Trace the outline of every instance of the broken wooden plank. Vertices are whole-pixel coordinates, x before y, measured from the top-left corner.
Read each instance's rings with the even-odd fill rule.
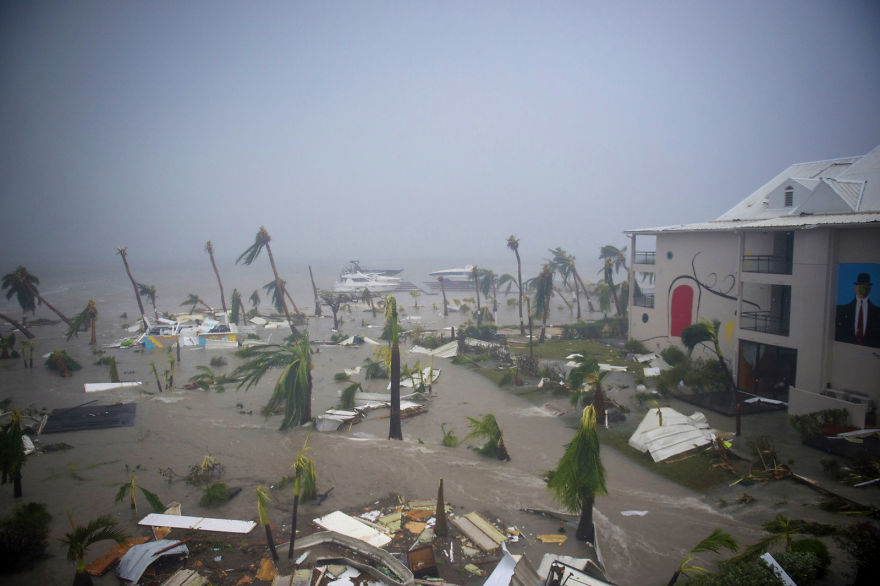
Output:
[[[464,516],[494,541],[499,545],[508,538],[498,530],[490,523],[475,512],[472,512]]]
[[[493,551],[499,548],[499,544],[492,539],[471,521],[464,517],[454,517],[449,520],[457,528],[471,541],[484,552],[488,552]]]

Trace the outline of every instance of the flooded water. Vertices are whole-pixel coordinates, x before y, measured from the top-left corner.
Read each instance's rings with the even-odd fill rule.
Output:
[[[70,378],[61,378],[41,365],[26,370],[18,359],[0,362],[1,397],[10,397],[16,406],[50,410],[75,406],[92,401],[137,403],[135,426],[43,435],[39,444],[66,442],[72,449],[30,457],[24,469],[24,501],[46,502],[53,517],[49,559],[30,572],[10,577],[10,583],[66,583],[74,573],[58,540],[68,529],[68,512],[79,524],[108,512],[131,534],[145,534],[135,521],[148,511],[142,500],[138,517],[131,513],[126,503],[113,503],[118,486],[135,473],[139,484],[158,494],[164,502],[181,501],[184,513],[252,520],[256,515],[255,487],[277,485],[287,474],[308,433],[306,429],[278,432],[278,417],[265,418],[258,414],[272,392],[273,375],[246,393],[228,386],[225,392],[188,391],[178,388],[213,357],[224,356],[229,365],[213,370],[230,371],[239,363],[232,350],[184,349],[175,373],[176,389],[157,394],[149,361],[163,367],[165,351],[108,350],[117,359],[123,380],[144,381],[144,388],[85,395],[82,383],[108,381],[107,368],[99,365],[85,335],[65,343],[63,326],[36,326],[38,356],[63,346],[84,367]],[[521,511],[526,508],[561,510],[546,489],[541,474],[555,467],[573,433],[569,421],[551,415],[467,369],[437,358],[433,365],[443,370],[426,414],[403,420],[404,442],[387,440],[388,420],[379,414],[343,432],[311,434],[311,456],[316,463],[320,491],[334,489],[321,507],[303,505],[303,521],[334,510],[360,507],[395,492],[407,498],[432,498],[442,476],[447,500],[460,514],[475,510],[500,523],[520,527],[526,539],[510,546],[512,553],[526,553],[537,567],[544,552],[583,555],[582,545],[571,539],[561,548],[542,544],[533,536],[557,531],[559,522]],[[661,478],[609,448],[603,449],[609,495],[598,498],[595,514],[600,546],[610,579],[620,584],[665,584],[689,549],[718,526],[749,542],[759,536],[757,525],[768,517],[734,507],[722,509],[717,506],[718,495],[698,494]],[[123,324],[134,322],[137,311],[131,287],[120,263],[92,273],[73,271],[41,274],[41,293],[70,316],[94,296],[99,310],[99,345],[123,337]],[[159,310],[174,311],[191,291],[219,307],[215,278],[206,259],[202,266],[140,267],[130,258],[136,280],[157,286]],[[338,404],[339,385],[333,381],[333,373],[362,364],[374,352],[371,346],[348,348],[315,345],[313,415]],[[229,503],[214,511],[199,507],[200,490],[179,480],[168,483],[158,470],[170,468],[181,475],[209,453],[226,466],[223,481],[244,491]],[[485,459],[466,446],[447,448],[440,445],[442,423],[462,437],[468,433],[468,418],[493,413],[502,428],[512,462]],[[404,324],[423,323],[428,327],[460,325],[463,315],[442,317],[440,295],[418,297],[422,309],[412,309],[413,298],[401,298]],[[252,267],[221,267],[228,301],[235,286],[246,296],[272,278],[267,261]],[[382,318],[357,307],[343,314],[343,332],[378,338]],[[309,314],[314,310],[307,266],[284,272],[298,306]],[[292,492],[279,492],[271,520],[285,533]],[[309,318],[308,328],[311,340],[327,340],[331,334],[332,318]],[[330,288],[340,266],[312,266],[320,288]],[[429,270],[465,264],[452,262],[405,270],[404,279],[422,280]],[[500,298],[499,323],[517,324],[516,308]],[[4,513],[16,505],[6,484],[0,500]],[[568,310],[554,307],[552,320],[571,321]],[[425,356],[403,352],[403,363],[427,362]],[[285,329],[260,331],[261,337],[281,338]],[[380,391],[385,383],[370,380],[365,391]],[[623,516],[621,511],[648,510],[645,516]],[[92,547],[89,560],[105,549],[106,543]],[[113,574],[96,580],[100,584],[116,584]],[[21,315],[4,300],[2,313]],[[776,506],[773,501],[759,504],[768,515]],[[51,317],[43,308],[37,316]]]

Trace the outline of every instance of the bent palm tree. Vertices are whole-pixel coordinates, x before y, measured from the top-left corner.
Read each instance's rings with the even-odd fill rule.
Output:
[[[137,283],[133,278],[127,259],[127,247],[118,247],[117,252],[122,258],[126,272],[130,280],[133,287],[139,309],[141,320],[147,328],[149,327],[145,317],[145,313]]]
[[[312,284],[315,303],[315,316],[322,316],[321,309],[321,305],[318,290],[315,283],[312,270],[311,265],[309,265],[309,271],[311,283]]]
[[[76,335],[79,330],[83,329],[83,326],[87,324],[91,331],[91,336],[90,345],[96,345],[96,320],[98,316],[97,308],[93,299],[89,299],[86,307],[78,314],[74,318],[67,332],[67,340]]]
[[[681,575],[687,575],[695,573],[709,573],[705,568],[693,564],[694,554],[706,552],[712,552],[717,554],[723,548],[728,549],[734,552],[738,551],[738,545],[735,539],[729,534],[719,528],[715,528],[711,534],[697,544],[688,554],[677,569],[668,583],[668,586],[673,586]]]
[[[35,336],[23,325],[13,319],[9,317],[4,314],[0,314],[0,318],[7,322],[20,331],[29,339],[33,339]]]
[[[275,279],[277,291],[281,292],[285,291],[283,284],[279,275],[269,243],[272,240],[265,228],[261,226],[256,236],[253,244],[241,254],[236,263],[243,262],[247,265],[251,265],[259,255],[261,251],[265,248],[267,252]],[[293,323],[283,294],[279,294],[280,303],[292,333],[296,334],[298,333]]]
[[[389,370],[391,382],[391,395],[389,439],[403,440],[400,413],[400,376],[401,372],[398,330],[398,317],[396,300],[394,296],[389,295],[386,299],[386,327],[390,327],[390,366]]]
[[[191,306],[190,313],[195,312],[196,306],[201,305],[206,308],[209,312],[214,310],[197,294],[193,293],[189,293],[187,298],[179,305],[184,306]]]
[[[249,298],[249,302],[250,302],[254,311],[258,311],[258,308],[261,301],[259,295],[258,290],[255,289]]]
[[[592,517],[595,496],[607,493],[605,478],[605,471],[600,458],[600,447],[594,406],[590,405],[583,410],[580,425],[573,440],[568,445],[556,469],[550,476],[548,487],[558,502],[574,513],[581,513],[575,537],[580,541],[595,542],[595,531]]]
[[[733,377],[721,352],[718,331],[720,327],[720,321],[714,320],[710,322],[704,318],[702,321],[685,327],[681,333],[681,340],[691,354],[698,343],[711,342],[715,354],[725,376],[726,384],[732,392],[731,401],[735,405],[736,397],[736,386]]]
[[[553,286],[553,267],[548,263],[543,266],[538,276],[533,280],[533,284],[535,291],[535,316],[542,318],[542,327],[539,339],[539,343],[545,342],[546,328],[546,324],[550,309],[550,301],[554,291]]]
[[[311,420],[312,366],[310,347],[307,334],[290,343],[283,345],[252,346],[238,351],[236,356],[248,360],[236,369],[235,376],[242,377],[238,387],[247,390],[258,383],[270,368],[284,368],[275,384],[272,396],[262,412],[267,417],[283,405],[284,409],[280,430],[307,423]]]
[[[519,302],[518,306],[519,310],[520,326],[520,331],[521,335],[525,335],[525,327],[523,319],[522,302],[523,304],[523,296],[521,260],[518,250],[519,244],[519,240],[512,235],[507,239],[507,247],[513,251],[516,257],[517,263],[517,273],[518,295]]]
[[[260,486],[256,487],[258,506],[258,516],[260,524],[264,527],[269,548],[274,562],[277,564],[279,559],[271,530],[270,521],[268,515],[268,506],[271,501],[268,488],[264,486]]]
[[[154,310],[154,315],[158,318],[156,303],[157,292],[155,285],[148,285],[141,283],[137,283],[138,291],[140,296],[145,296],[149,299]]]
[[[448,304],[446,295],[444,279],[442,275],[437,277],[440,284],[443,300],[444,314],[443,312],[444,317],[448,316]]]
[[[13,272],[5,275],[2,280],[2,289],[8,289],[6,297],[9,299],[15,294],[19,303],[24,311],[28,311],[35,312],[34,301],[35,297],[40,303],[45,305],[57,315],[66,323],[70,325],[71,321],[55,307],[39,294],[37,287],[39,280],[36,276],[30,274],[24,266],[20,265]]]
[[[76,577],[74,581],[74,586],[81,585],[89,585],[93,583],[91,577],[85,570],[85,555],[88,547],[99,541],[110,539],[121,545],[128,537],[117,525],[117,521],[110,515],[103,515],[94,519],[84,526],[77,526],[73,520],[72,516],[68,513],[72,530],[59,540],[67,546],[67,559],[76,564]]]
[[[472,274],[474,282],[476,294],[476,303],[477,307],[476,312],[476,319],[478,328],[481,324],[482,311],[481,311],[480,288],[479,284],[480,280],[478,274],[478,269],[475,264],[472,269]]]
[[[214,249],[211,241],[207,241],[205,246],[205,250],[209,253],[211,263],[217,279],[220,291],[221,297],[221,302],[224,313],[226,313],[227,309],[222,281],[220,277],[219,271],[216,264],[214,254]]]
[[[604,267],[599,272],[603,272],[605,281],[609,284],[614,301],[616,310],[618,315],[624,314],[613,280],[613,275],[619,272],[622,267],[629,276],[629,269],[626,264],[626,246],[621,249],[619,249],[611,245],[603,245],[600,250],[599,259],[604,259]]]
[[[300,498],[306,499],[314,497],[317,489],[316,482],[316,474],[314,462],[310,457],[306,455],[308,449],[308,441],[311,433],[310,431],[292,467],[295,471],[294,488],[294,500],[291,527],[291,538],[288,551],[288,559],[292,559],[293,555],[296,533],[298,506]]]

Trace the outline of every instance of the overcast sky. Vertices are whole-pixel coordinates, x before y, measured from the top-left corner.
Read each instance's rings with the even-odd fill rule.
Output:
[[[626,245],[623,229],[701,221],[720,215],[791,163],[863,154],[880,143],[880,1],[571,1],[567,2],[458,1],[171,2],[9,1],[0,5],[0,274],[15,267],[70,258],[116,262],[115,247],[124,246],[139,257],[204,259],[203,244],[208,239],[229,262],[249,245],[261,223],[271,232],[275,254],[315,258],[403,259],[418,255],[462,257],[462,264],[504,254],[507,235],[516,234],[523,251],[535,255],[560,245],[581,259],[595,258],[602,243]]]

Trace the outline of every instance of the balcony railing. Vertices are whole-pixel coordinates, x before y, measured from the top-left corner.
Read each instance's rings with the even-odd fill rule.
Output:
[[[783,256],[769,255],[744,255],[742,259],[742,272],[773,274],[786,274],[790,275],[792,272],[792,259]]]
[[[654,308],[655,299],[655,295],[653,294],[634,295],[633,302],[634,306],[650,308]]]
[[[750,312],[742,312],[741,316],[740,325],[741,329],[784,336],[788,336],[789,332],[789,327],[787,320],[783,320],[780,316],[774,314],[769,311],[754,311]]]
[[[643,264],[656,265],[656,252],[652,251],[636,251],[634,254],[634,264]]]

